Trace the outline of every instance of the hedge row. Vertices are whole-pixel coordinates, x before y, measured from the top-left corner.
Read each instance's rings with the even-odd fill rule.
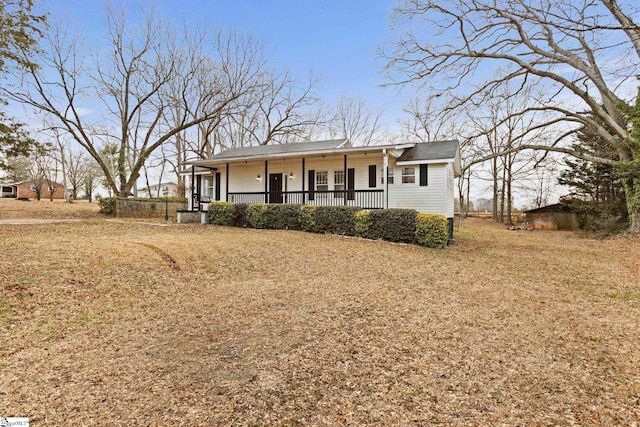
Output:
[[[365,211],[358,207],[340,206],[324,206],[285,204],[236,204],[228,202],[211,202],[208,209],[209,224],[264,229],[277,229],[298,230],[317,233],[326,233],[361,237],[375,240],[380,239],[394,242],[413,243],[432,248],[440,248],[446,246],[448,239],[448,224],[445,216],[432,214],[421,214],[411,209],[386,209]]]

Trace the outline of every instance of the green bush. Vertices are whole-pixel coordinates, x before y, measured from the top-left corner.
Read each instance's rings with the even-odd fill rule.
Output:
[[[268,204],[265,212],[266,220],[266,228],[272,229],[289,230],[300,230],[299,215],[298,213],[299,205],[293,204]]]
[[[209,203],[207,215],[210,224],[214,225],[231,226],[235,225],[234,222],[234,218],[236,210],[235,204],[230,202],[213,202]]]
[[[256,204],[254,205],[248,205],[246,210],[247,221],[250,226],[254,228],[294,230],[301,230],[299,219],[299,205],[293,204]]]
[[[449,235],[447,218],[441,215],[420,213],[416,216],[415,233],[416,240],[418,244],[431,248],[444,248],[447,244]]]
[[[99,204],[100,208],[99,212],[106,215],[113,216],[115,213],[115,204],[116,198],[114,197],[98,197],[97,200]]]
[[[252,228],[257,228],[261,229],[263,228],[267,228],[266,223],[266,217],[265,213],[268,205],[264,204],[251,204],[247,206],[246,212],[246,216],[248,225]]]
[[[248,205],[243,203],[239,203],[235,205],[233,220],[233,225],[238,227],[242,227],[244,228],[249,226],[247,218],[247,209]]]
[[[367,232],[363,237],[374,239],[380,239],[393,242],[412,243],[416,243],[416,218],[418,211],[411,209],[381,209],[370,211],[369,216],[370,223]]]
[[[588,235],[595,237],[606,237],[622,233],[629,227],[626,205],[622,208],[609,206],[605,203],[600,203],[592,201],[586,201],[578,199],[562,198],[561,202],[569,206],[576,217],[578,228],[583,231]]]
[[[355,219],[354,232],[355,236],[362,237],[366,237],[371,223],[370,216],[370,212],[368,211],[362,210],[355,213]]]
[[[443,215],[421,214],[411,209],[391,209],[364,211],[360,207],[342,206],[324,206],[285,204],[236,204],[224,202],[214,202],[209,205],[209,223],[220,225],[230,225],[263,229],[278,229],[303,230],[308,232],[353,235],[373,239],[380,239],[393,242],[414,243],[433,248],[445,247],[448,241],[448,221]]]
[[[15,198],[17,197],[16,194],[6,194],[2,197],[5,198]]]
[[[298,220],[300,225],[300,229],[307,232],[313,232],[315,228],[314,215],[315,215],[316,207],[315,205],[301,205],[298,210]]]
[[[313,216],[313,226],[311,231],[318,233],[326,233],[351,236],[355,235],[355,214],[362,208],[349,206],[316,206]]]

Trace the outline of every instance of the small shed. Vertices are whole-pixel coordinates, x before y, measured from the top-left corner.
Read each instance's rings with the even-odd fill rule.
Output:
[[[559,203],[525,211],[525,220],[533,229],[550,230],[574,230],[578,229],[577,219],[575,213],[573,213],[569,206]]]

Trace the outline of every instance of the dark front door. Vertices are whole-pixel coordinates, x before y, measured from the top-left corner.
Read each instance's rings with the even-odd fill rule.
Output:
[[[269,174],[269,203],[283,203],[282,186],[282,182],[283,176],[281,172],[277,174]]]

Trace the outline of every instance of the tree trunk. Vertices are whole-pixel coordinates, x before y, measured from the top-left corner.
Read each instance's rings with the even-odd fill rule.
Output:
[[[492,173],[493,183],[492,218],[494,222],[498,222],[498,197],[499,193],[498,190],[498,181],[497,158],[493,158]]]
[[[506,204],[507,202],[506,211],[506,225],[510,226],[513,225],[512,218],[512,203],[513,199],[512,192],[512,182],[513,178],[512,174],[513,160],[513,156],[508,154],[507,159],[507,167],[505,168],[506,178]]]
[[[634,233],[640,233],[640,178],[630,178],[624,185],[630,225],[629,232]]]

